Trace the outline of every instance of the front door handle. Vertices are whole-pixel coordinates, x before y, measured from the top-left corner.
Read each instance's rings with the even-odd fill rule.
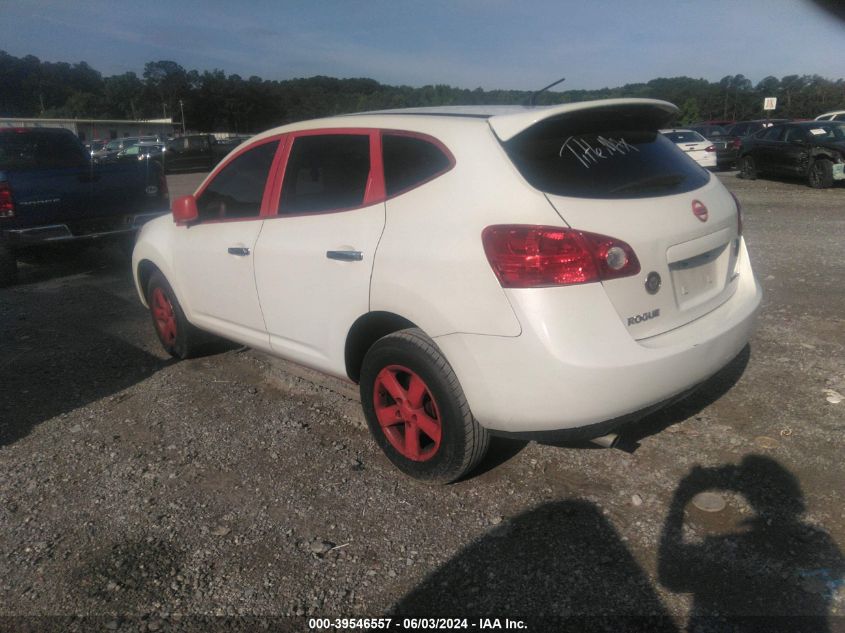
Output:
[[[228,253],[232,255],[241,256],[248,256],[250,253],[250,249],[246,247],[228,247]]]
[[[342,261],[363,261],[363,255],[361,251],[349,250],[343,250],[339,251],[326,251],[326,258]]]

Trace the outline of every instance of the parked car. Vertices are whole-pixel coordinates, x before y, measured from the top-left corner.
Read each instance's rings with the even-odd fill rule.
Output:
[[[85,150],[92,155],[96,152],[100,151],[104,148],[108,141],[100,140],[93,140],[84,144]]]
[[[713,168],[717,167],[716,147],[713,143],[697,132],[687,129],[677,129],[673,128],[660,130],[661,133],[674,143],[685,153],[703,167],[708,168]]]
[[[845,110],[840,110],[829,112],[818,116],[813,120],[820,121],[845,121]]]
[[[113,162],[121,151],[138,144],[142,142],[156,142],[160,139],[156,136],[142,136],[140,137],[126,137],[112,140],[99,150],[92,153],[92,156],[96,162],[102,163]]]
[[[0,128],[0,287],[14,283],[17,273],[17,258],[24,251],[57,244],[80,243],[107,239],[127,241],[133,239],[138,227],[148,220],[168,211],[167,187],[162,170],[157,165],[131,164],[95,164],[73,132],[58,128]]]
[[[238,142],[218,142],[212,134],[195,134],[176,138],[167,142],[164,158],[164,166],[167,173],[178,171],[195,171],[202,170],[209,171],[227,154],[239,144]]]
[[[845,179],[845,122],[823,121],[812,121],[775,125],[743,140],[739,162],[740,174],[743,178],[754,179],[763,174],[799,177],[805,179],[812,188],[828,188],[836,181]]]
[[[738,122],[726,128],[728,135],[740,138],[750,135],[776,124],[787,122],[789,119],[758,119],[760,120],[744,121]]]
[[[688,128],[691,130],[697,132],[710,141],[714,146],[716,153],[717,169],[729,169],[734,167],[742,141],[738,137],[730,136],[725,128],[719,125],[695,125]]]
[[[480,462],[492,433],[531,438],[580,439],[602,436],[685,394],[732,360],[747,343],[761,298],[742,235],[739,204],[714,175],[687,159],[658,130],[679,112],[671,103],[645,99],[614,99],[535,108],[491,106],[442,107],[358,114],[292,124],[257,135],[228,156],[192,194],[175,200],[172,215],[148,222],[140,232],[132,262],[138,293],[167,352],[182,359],[201,353],[206,331],[358,383],[365,415],[376,442],[400,470],[419,479],[444,483],[460,477]]]
[[[154,160],[162,164],[165,147],[164,143],[158,142],[141,142],[136,145],[133,145],[117,153],[115,159],[119,161],[132,160]]]

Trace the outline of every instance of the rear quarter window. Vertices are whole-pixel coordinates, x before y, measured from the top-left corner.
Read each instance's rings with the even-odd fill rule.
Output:
[[[385,133],[382,137],[382,142],[386,195],[390,197],[420,185],[449,170],[453,164],[453,159],[432,141],[424,138],[405,134]]]
[[[607,120],[568,123],[565,119],[536,125],[504,144],[507,153],[525,179],[536,189],[549,194],[586,198],[616,199],[673,195],[698,189],[709,181],[711,175],[688,157],[671,141],[655,129],[633,125],[615,129]]]

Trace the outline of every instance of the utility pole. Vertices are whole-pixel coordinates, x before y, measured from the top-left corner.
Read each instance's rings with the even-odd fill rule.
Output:
[[[183,136],[186,134],[185,117],[184,113],[183,100],[179,98],[179,103],[181,114],[182,124]]]

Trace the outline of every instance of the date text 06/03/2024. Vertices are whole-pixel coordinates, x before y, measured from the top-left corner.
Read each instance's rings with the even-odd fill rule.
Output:
[[[308,627],[312,630],[339,630],[344,631],[367,630],[386,630],[401,631],[424,630],[461,629],[468,630],[524,630],[529,627],[521,620],[512,620],[508,618],[480,618],[476,620],[464,618],[315,618],[309,618]]]

